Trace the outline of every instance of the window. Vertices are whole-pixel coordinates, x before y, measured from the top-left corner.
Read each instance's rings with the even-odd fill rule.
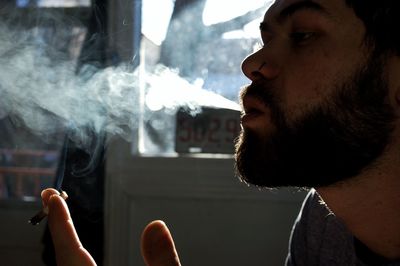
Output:
[[[18,0],[14,3],[1,1],[0,16],[0,29],[2,33],[0,40],[0,98],[0,199],[5,199],[29,201],[36,201],[40,195],[41,189],[55,186],[57,169],[60,163],[59,159],[65,136],[65,129],[52,110],[42,103],[55,101],[54,95],[58,93],[56,84],[53,79],[62,79],[57,63],[54,59],[56,55],[62,58],[69,64],[71,69],[76,69],[87,31],[85,21],[88,15],[90,2],[85,0],[60,1],[54,0],[30,1]]]
[[[79,0],[18,0],[14,3],[2,0],[0,26],[2,33],[0,37],[0,128],[4,137],[0,140],[0,197],[35,198],[40,190],[53,182],[61,148],[64,142],[67,127],[72,127],[70,136],[78,147],[85,149],[88,141],[93,135],[103,132],[108,136],[119,135],[132,139],[131,131],[139,131],[134,142],[138,154],[173,155],[184,153],[213,153],[233,154],[233,139],[240,129],[237,96],[239,88],[249,82],[241,72],[240,65],[243,58],[251,52],[259,37],[258,26],[265,9],[265,0],[232,1],[228,0],[140,0],[116,2]],[[140,58],[137,71],[121,66],[136,58]],[[186,112],[196,104],[203,108],[202,115],[198,115],[196,107]],[[132,55],[129,60],[124,59],[124,54],[129,50]],[[118,15],[118,7],[130,15]],[[131,40],[139,36],[138,44]],[[132,4],[141,8],[133,11]]]
[[[233,142],[240,130],[240,116],[237,101],[239,88],[249,82],[241,72],[240,63],[252,50],[259,38],[258,25],[265,11],[265,0],[236,1],[220,0],[143,0],[142,19],[141,61],[145,75],[153,76],[147,80],[148,85],[142,111],[144,120],[139,133],[139,153],[161,154],[190,153],[232,154],[234,149]],[[202,110],[196,117],[179,111],[163,110],[161,106],[174,106],[174,104],[188,107],[188,109],[198,104]],[[153,74],[159,72],[159,77]]]
[[[261,20],[265,10],[265,0],[234,1],[228,0],[143,0],[142,29],[143,36],[142,47],[145,55],[144,62],[150,68],[157,64],[162,64],[169,68],[177,71],[181,77],[208,90],[216,92],[231,100],[236,101],[238,89],[248,82],[241,72],[240,65],[245,56],[249,54],[259,37],[258,25]]]

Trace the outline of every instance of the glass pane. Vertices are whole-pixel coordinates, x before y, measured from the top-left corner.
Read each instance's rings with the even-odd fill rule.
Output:
[[[179,76],[192,83],[200,85],[205,89],[216,92],[236,102],[238,89],[247,82],[240,70],[240,65],[245,56],[250,53],[259,39],[258,24],[262,19],[266,0],[233,1],[227,0],[143,0],[143,21],[142,32],[145,37],[141,47],[145,50],[145,62],[148,68],[157,64],[161,64],[178,72]],[[154,8],[154,6],[161,6],[161,8]]]
[[[234,150],[234,140],[240,130],[240,113],[237,99],[239,88],[249,82],[241,72],[241,62],[248,55],[259,40],[258,25],[261,21],[266,7],[266,0],[235,1],[229,0],[144,0],[142,10],[142,31],[141,54],[142,66],[149,77],[143,78],[148,86],[144,89],[143,122],[139,147],[140,152],[158,154],[167,153],[212,153],[232,154]],[[183,105],[178,111],[161,107],[170,106],[173,101],[177,106]],[[200,110],[195,114],[191,113],[193,106],[197,106]],[[184,107],[191,110],[185,112]]]
[[[67,18],[48,11],[11,9],[7,12],[3,7],[0,22],[0,29],[2,33],[0,40],[0,192],[0,199],[20,199],[28,201],[37,200],[40,196],[41,190],[46,187],[54,187],[56,170],[59,163],[60,152],[65,138],[65,123],[51,110],[50,106],[62,106],[62,102],[56,102],[57,96],[63,88],[63,74],[75,69],[87,31],[86,27],[78,23],[76,17],[72,23]],[[63,59],[66,68],[60,66]]]

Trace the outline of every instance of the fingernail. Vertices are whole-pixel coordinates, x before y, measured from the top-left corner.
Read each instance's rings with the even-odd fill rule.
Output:
[[[61,191],[60,197],[61,196],[65,201],[68,197],[68,193],[67,195],[66,191]]]

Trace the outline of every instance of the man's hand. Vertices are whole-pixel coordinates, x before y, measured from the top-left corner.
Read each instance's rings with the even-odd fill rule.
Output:
[[[42,192],[43,205],[49,207],[48,222],[54,245],[56,256],[57,266],[82,266],[97,265],[89,253],[82,245],[76,232],[66,203],[57,190],[53,189],[47,189]],[[153,221],[145,228],[142,235],[141,247],[142,255],[147,266],[180,266],[179,260],[171,234],[165,224],[161,221]]]
[[[44,206],[48,206],[49,210],[48,219],[48,223],[54,245],[57,264],[59,266],[83,266],[96,265],[95,261],[86,249],[82,245],[76,232],[65,200],[60,196],[58,191],[54,189],[46,189],[41,194]]]

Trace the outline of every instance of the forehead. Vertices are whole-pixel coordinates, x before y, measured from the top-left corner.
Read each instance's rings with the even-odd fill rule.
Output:
[[[268,9],[265,15],[265,19],[270,18],[276,18],[282,11],[287,10],[295,10],[296,8],[291,9],[293,6],[305,8],[312,6],[310,5],[320,6],[323,11],[328,14],[333,18],[342,19],[345,17],[354,16],[353,10],[346,5],[345,0],[274,0],[276,1],[271,1]]]

